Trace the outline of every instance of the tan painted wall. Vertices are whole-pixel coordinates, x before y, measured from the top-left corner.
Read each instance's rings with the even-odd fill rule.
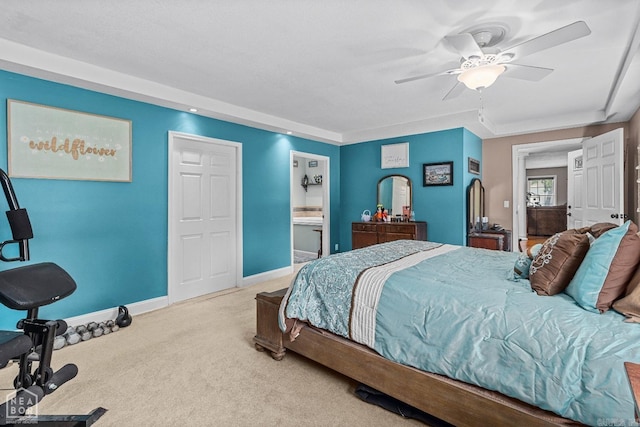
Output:
[[[632,118],[629,123],[629,141],[628,146],[630,152],[628,158],[632,167],[628,168],[628,181],[632,189],[635,184],[636,191],[630,190],[631,196],[633,203],[630,208],[630,212],[633,213],[640,206],[640,202],[638,199],[638,195],[640,184],[636,183],[636,180],[640,178],[633,165],[640,165],[640,160],[638,157],[638,150],[636,147],[640,146],[640,108]],[[636,221],[635,219],[636,224],[640,224],[640,213],[636,211],[635,215]]]
[[[636,147],[640,141],[640,110],[638,110],[630,122],[599,125],[504,137],[487,139],[483,140],[482,156],[483,160],[482,168],[483,172],[482,179],[485,190],[485,213],[489,218],[490,223],[498,223],[508,229],[512,229],[513,188],[512,181],[512,145],[595,136],[623,126],[627,151],[627,164],[636,165]],[[628,207],[626,211],[634,215],[637,205],[636,201],[635,172],[634,168],[627,167],[628,174],[625,186]],[[509,208],[504,208],[504,201],[509,201]],[[636,213],[636,223],[638,218]]]

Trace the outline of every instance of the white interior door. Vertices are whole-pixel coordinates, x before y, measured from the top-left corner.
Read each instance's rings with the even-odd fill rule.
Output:
[[[169,248],[169,299],[171,303],[240,285],[239,254],[240,238],[239,234],[238,199],[241,187],[238,182],[239,154],[239,144],[175,133],[170,133]]]
[[[584,205],[582,187],[583,189],[583,149],[568,152],[568,157],[567,204],[567,229],[579,228],[583,226]]]
[[[625,217],[624,211],[624,190],[623,129],[619,128],[585,141],[583,145],[583,194],[584,208],[582,216],[582,224],[586,226],[601,222],[609,222],[622,225]]]

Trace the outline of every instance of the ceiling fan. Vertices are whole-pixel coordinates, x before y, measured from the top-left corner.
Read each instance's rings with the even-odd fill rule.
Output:
[[[518,64],[513,63],[528,55],[589,35],[591,31],[584,21],[578,21],[501,51],[492,47],[504,37],[503,28],[495,32],[495,28],[477,29],[470,32],[448,36],[444,38],[462,56],[459,67],[440,72],[423,74],[394,81],[399,84],[442,75],[457,75],[457,82],[442,100],[450,99],[458,95],[463,91],[465,86],[471,89],[480,91],[494,83],[500,75],[532,81],[538,81],[550,74],[554,69]]]

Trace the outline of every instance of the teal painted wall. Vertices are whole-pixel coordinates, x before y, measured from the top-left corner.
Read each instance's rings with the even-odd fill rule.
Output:
[[[133,181],[129,183],[12,178],[20,206],[28,209],[35,236],[31,241],[31,263],[51,261],[61,265],[76,281],[79,287],[74,294],[41,310],[43,318],[64,318],[167,295],[167,230],[168,130],[240,142],[243,156],[243,213],[244,277],[289,266],[291,254],[289,179],[290,149],[330,157],[331,185],[331,246],[339,241],[340,184],[340,149],[336,146],[256,129],[143,103],[7,72],[0,71],[0,166],[7,171],[6,99],[13,99],[131,120],[133,131]],[[23,313],[0,307],[0,329],[12,329]],[[12,238],[6,220],[0,219],[0,241]],[[14,268],[26,263],[1,263],[0,269]],[[0,210],[7,209],[5,201],[0,201]]]
[[[466,244],[466,189],[471,179],[477,175],[468,174],[467,163],[468,156],[481,160],[481,139],[465,129],[460,128],[449,130],[360,143],[341,147],[341,206],[340,239],[342,250],[349,250],[351,246],[351,222],[360,220],[361,213],[367,208],[374,213],[377,199],[377,184],[380,178],[392,174],[400,174],[410,177],[413,185],[413,203],[416,220],[428,221],[428,240],[438,242],[462,245]],[[452,186],[423,186],[422,164],[454,161],[454,178]],[[410,166],[407,168],[381,169],[381,145],[408,142]]]
[[[331,250],[339,242],[341,252],[351,247],[351,222],[359,220],[364,208],[375,212],[377,182],[382,176],[397,173],[409,176],[413,182],[413,202],[417,220],[428,220],[429,240],[457,244],[465,243],[466,186],[473,176],[467,172],[467,156],[481,160],[481,140],[463,128],[350,145],[341,147],[257,129],[8,72],[0,71],[0,117],[6,117],[6,99],[13,99],[131,120],[133,131],[133,181],[129,183],[12,178],[21,207],[28,208],[35,235],[31,242],[31,263],[52,261],[66,269],[78,283],[78,290],[71,296],[42,309],[42,317],[64,318],[167,295],[167,226],[168,134],[170,130],[242,143],[243,167],[243,260],[245,277],[289,266],[291,249],[289,160],[291,150],[327,156],[330,160],[331,186]],[[454,160],[454,186],[422,187],[422,163]],[[410,168],[380,169],[380,146],[395,142],[410,142]],[[0,306],[0,329],[12,329],[23,314]],[[2,120],[0,132],[0,167],[7,169],[7,143],[6,120]],[[10,239],[8,224],[0,219],[0,241]],[[0,269],[14,268],[25,263],[1,263]]]

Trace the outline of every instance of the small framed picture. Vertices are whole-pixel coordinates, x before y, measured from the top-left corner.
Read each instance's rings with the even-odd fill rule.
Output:
[[[480,162],[477,160],[470,157],[468,159],[468,172],[471,173],[479,175],[480,173]]]
[[[317,167],[318,165],[318,161],[316,160],[312,160],[308,162],[308,166],[311,167]]]
[[[574,170],[581,170],[583,167],[583,160],[582,156],[581,156],[574,158]]]
[[[453,161],[444,162],[423,164],[423,186],[438,186],[453,185]]]

